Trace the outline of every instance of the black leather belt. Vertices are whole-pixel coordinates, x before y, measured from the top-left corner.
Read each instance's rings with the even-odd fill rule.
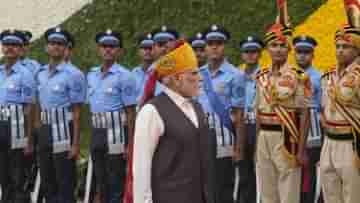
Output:
[[[260,127],[261,130],[270,131],[282,131],[282,126],[280,125],[275,125],[261,124]]]
[[[353,140],[354,138],[352,133],[344,134],[336,134],[328,133],[327,131],[326,136],[329,138],[335,140],[343,141],[348,140]]]

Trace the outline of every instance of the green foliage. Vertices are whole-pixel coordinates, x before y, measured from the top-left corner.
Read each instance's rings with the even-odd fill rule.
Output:
[[[184,0],[180,1],[170,0],[94,0],[93,3],[86,6],[66,21],[62,26],[75,34],[77,43],[73,60],[75,64],[85,70],[100,62],[97,56],[94,38],[95,34],[108,28],[121,31],[123,35],[126,49],[125,53],[120,63],[128,67],[132,67],[137,64],[136,49],[136,36],[145,31],[149,31],[163,24],[174,26],[186,36],[188,36],[202,30],[209,25],[215,23],[223,25],[231,31],[232,36],[227,53],[231,60],[236,65],[239,61],[237,45],[240,39],[245,36],[251,34],[262,36],[264,31],[267,26],[274,22],[276,11],[275,0]],[[289,13],[294,26],[301,22],[312,12],[327,0],[289,0]],[[33,47],[32,56],[45,63],[46,61],[46,55],[43,50],[44,44],[44,40],[42,39],[37,41]]]

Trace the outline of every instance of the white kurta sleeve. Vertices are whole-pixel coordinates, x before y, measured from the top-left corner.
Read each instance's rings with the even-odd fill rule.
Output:
[[[134,141],[133,164],[133,191],[134,203],[152,203],[151,176],[152,163],[153,155],[155,151],[159,141],[159,137],[163,135],[164,131],[164,123],[159,114],[154,106],[150,104],[146,104],[141,110],[138,114],[136,119]]]

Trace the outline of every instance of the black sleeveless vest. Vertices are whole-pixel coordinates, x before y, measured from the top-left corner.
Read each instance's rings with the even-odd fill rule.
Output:
[[[200,104],[193,102],[193,106],[199,123],[198,129],[182,111],[167,95],[163,93],[149,102],[154,105],[164,122],[165,130],[164,135],[160,137],[159,143],[153,157],[152,164],[152,195],[154,203],[213,203],[214,199],[213,180],[214,175],[212,170],[214,169],[215,151],[213,147],[214,140],[211,140],[212,136],[209,136],[209,130]]]

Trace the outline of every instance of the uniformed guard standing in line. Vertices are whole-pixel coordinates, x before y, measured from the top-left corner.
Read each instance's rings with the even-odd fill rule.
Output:
[[[233,202],[234,184],[235,171],[234,167],[234,163],[242,165],[241,160],[245,160],[244,154],[240,152],[242,146],[240,146],[244,140],[242,116],[243,116],[244,98],[245,94],[244,85],[244,73],[239,70],[227,61],[224,55],[225,44],[230,38],[230,33],[223,27],[216,25],[212,25],[203,33],[206,40],[206,52],[208,60],[208,64],[200,68],[200,72],[203,78],[202,89],[198,100],[207,114],[207,118],[209,126],[212,132],[210,136],[215,136],[217,147],[215,169],[216,167],[216,188],[217,202],[228,203]]]
[[[206,45],[206,40],[205,42],[204,35],[200,32],[194,36],[190,38],[189,37],[189,42],[194,50],[195,53],[199,64],[199,67],[201,67],[205,65],[207,61],[205,49]]]
[[[360,198],[359,187],[360,189],[360,143],[359,139],[360,133],[360,112],[359,108],[360,104],[359,90],[360,86],[360,37],[359,10],[358,6],[360,1],[345,1],[345,6],[348,16],[348,24],[338,29],[335,35],[337,66],[331,69],[323,75],[321,80],[322,94],[321,106],[322,106],[321,118],[324,134],[324,142],[322,148],[320,160],[320,175],[322,186],[324,199],[326,203],[352,203],[359,202]]]
[[[317,178],[317,165],[320,159],[321,143],[320,120],[320,107],[321,89],[320,84],[321,74],[312,64],[314,56],[314,50],[317,45],[317,41],[310,36],[305,35],[301,35],[293,38],[293,45],[295,49],[295,57],[298,67],[307,73],[310,79],[312,86],[313,96],[312,100],[312,104],[310,110],[310,128],[308,137],[307,142],[307,148],[306,152],[309,160],[309,166],[305,168],[303,175],[310,177],[310,183],[308,191],[303,192],[302,197],[302,202],[314,202],[316,188],[318,183],[316,182]]]
[[[30,200],[30,193],[24,189],[25,180],[25,156],[31,154],[33,150],[31,132],[31,123],[29,115],[31,104],[34,100],[33,98],[36,90],[35,81],[33,75],[27,68],[23,66],[20,59],[23,47],[26,40],[24,34],[20,31],[12,31],[8,30],[0,33],[0,38],[2,45],[2,50],[6,64],[0,65],[0,79],[1,83],[0,94],[0,129],[1,133],[0,140],[0,184],[2,191],[2,196],[0,202],[5,203],[28,203]]]
[[[144,85],[151,71],[151,66],[154,61],[153,50],[154,45],[154,41],[152,38],[152,34],[150,33],[147,33],[143,34],[138,38],[137,45],[139,49],[138,52],[139,57],[141,60],[141,65],[139,65],[132,70],[132,74],[133,73],[136,80],[136,84],[137,102],[140,102],[141,97],[143,94],[144,89]]]
[[[261,56],[261,52],[264,47],[262,40],[254,36],[249,36],[239,42],[240,47],[241,57],[244,63],[242,66],[246,76],[245,85],[245,106],[244,111],[245,133],[248,134],[248,139],[246,145],[246,156],[247,164],[243,165],[245,166],[239,170],[239,181],[238,194],[237,203],[250,203],[256,201],[256,186],[255,163],[254,157],[256,138],[256,111],[255,107],[256,83],[256,75],[260,70],[259,60]]]
[[[24,44],[21,59],[21,63],[36,77],[42,66],[38,61],[29,58],[28,56],[30,49],[30,45],[32,37],[33,36],[31,32],[27,30],[22,30],[26,40]],[[27,179],[25,186],[28,190],[33,190],[36,183],[36,178],[39,174],[38,165],[38,155],[35,150],[31,158],[28,159]],[[32,133],[33,143],[34,148],[36,148],[38,139],[38,134],[40,126],[40,109],[38,104],[37,95],[35,95],[30,114],[29,113],[30,119],[33,123]],[[40,188],[40,192],[38,196],[39,203],[42,199],[42,192]]]
[[[175,29],[171,27],[165,26],[167,25],[163,25],[159,28],[155,29],[151,32],[154,42],[155,42],[153,50],[153,56],[155,60],[156,60],[168,53],[175,48],[176,44],[176,40],[178,40],[180,36],[179,32]]]
[[[102,65],[91,69],[87,76],[88,86],[87,100],[90,105],[92,128],[93,128],[91,144],[91,155],[94,165],[94,171],[97,185],[95,190],[102,195],[101,201],[105,203],[119,203],[123,195],[125,182],[126,170],[126,163],[127,143],[132,142],[135,115],[136,99],[136,84],[135,80],[130,72],[116,62],[122,51],[123,44],[121,34],[115,31],[109,30],[96,34],[96,41],[98,45],[98,51],[103,61]]]
[[[69,42],[69,32],[58,27],[47,29],[45,36],[47,44],[46,50],[49,56],[49,64],[44,66],[37,76],[39,100],[41,108],[41,126],[39,136],[39,143],[38,148],[39,152],[41,183],[44,189],[44,195],[47,202],[54,202],[75,203],[74,191],[76,182],[76,161],[78,158],[80,150],[80,112],[82,103],[84,103],[86,95],[86,86],[84,74],[73,70],[77,69],[64,61],[66,48]]]
[[[146,36],[147,40],[153,40],[152,53],[151,51],[152,61],[154,62],[162,56],[163,56],[175,48],[176,40],[178,40],[180,36],[179,32],[175,29],[167,26],[163,24],[161,27],[154,29],[151,33]],[[140,103],[144,93],[144,85],[148,79],[151,72],[153,68],[153,63],[147,69],[146,73],[137,68],[133,72],[135,75],[137,82],[137,89],[138,95],[137,97],[138,101],[136,102]],[[161,89],[162,84],[157,81],[155,88],[154,94],[157,95],[161,93]],[[143,41],[147,43],[151,41]]]
[[[291,43],[290,38],[293,31],[284,24],[276,23],[267,31],[265,38],[266,47],[272,60],[271,67],[262,70],[257,76],[256,109],[257,123],[256,169],[260,184],[261,200],[266,203],[300,203],[301,181],[301,167],[303,163],[303,154],[306,143],[308,123],[310,99],[311,99],[311,83],[305,72],[288,64],[287,61]]]

